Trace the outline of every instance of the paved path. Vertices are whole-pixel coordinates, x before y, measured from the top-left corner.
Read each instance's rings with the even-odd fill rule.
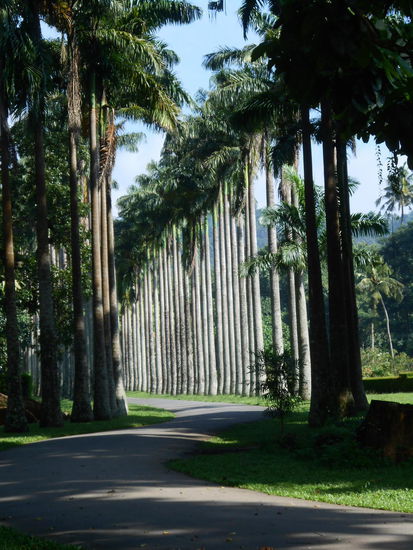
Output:
[[[176,413],[177,418],[170,422],[138,429],[51,440],[9,450],[0,454],[0,521],[30,533],[50,536],[62,542],[78,543],[89,549],[136,550],[140,548],[171,550],[271,549],[376,550],[413,550],[413,515],[382,512],[269,496],[245,490],[221,487],[168,470],[164,465],[165,460],[183,455],[192,449],[196,441],[228,425],[258,419],[262,413],[262,408],[227,404],[149,399],[130,401],[166,408]]]

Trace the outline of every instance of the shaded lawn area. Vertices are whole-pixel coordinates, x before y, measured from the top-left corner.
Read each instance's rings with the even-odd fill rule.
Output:
[[[354,430],[360,422],[361,418],[347,420],[338,424],[332,424],[321,429],[309,429],[306,423],[308,404],[303,404],[287,419],[283,435],[278,420],[270,418],[257,422],[236,426],[209,440],[200,444],[196,453],[188,459],[175,460],[168,463],[172,468],[190,475],[224,485],[245,488],[269,494],[347,505],[413,513],[413,459],[399,464],[393,464],[374,451],[360,448],[354,438]],[[409,403],[413,403],[413,394],[386,394],[369,398]]]
[[[0,526],[0,550],[76,550],[82,548],[78,546],[64,545],[49,541],[36,537],[34,537],[20,533],[13,529]]]
[[[2,425],[0,428],[0,451],[13,447],[52,438],[83,434],[130,428],[136,428],[166,421],[173,418],[174,414],[166,410],[132,404],[129,407],[129,412],[128,416],[116,418],[105,421],[97,421],[82,423],[73,423],[69,420],[65,421],[64,426],[57,428],[41,428],[36,424],[29,424],[29,432],[22,434],[6,434]],[[62,410],[68,414],[71,409],[71,401],[64,400],[62,403]]]

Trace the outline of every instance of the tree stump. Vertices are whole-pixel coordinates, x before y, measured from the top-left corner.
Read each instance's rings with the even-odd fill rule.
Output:
[[[38,422],[40,417],[41,411],[41,404],[35,400],[29,399],[25,399],[24,402],[25,412],[28,423],[34,423]],[[0,425],[4,425],[6,419],[7,401],[7,396],[0,393]]]
[[[394,461],[401,461],[413,457],[413,405],[402,404],[395,402],[372,400],[365,419],[357,431],[357,439],[361,445],[367,446],[375,449],[382,450],[383,455]]]

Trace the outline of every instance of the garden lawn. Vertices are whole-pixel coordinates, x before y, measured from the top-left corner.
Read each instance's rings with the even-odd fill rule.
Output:
[[[82,548],[78,546],[64,545],[58,543],[45,540],[20,533],[10,528],[0,526],[0,550],[76,550]]]
[[[255,396],[251,397],[235,395],[217,395],[213,396],[205,395],[183,394],[176,395],[166,394],[153,394],[148,392],[138,391],[127,392],[127,396],[133,398],[155,398],[179,400],[210,402],[217,402],[253,405],[267,406],[266,400],[260,396]]]
[[[136,428],[169,420],[173,418],[174,414],[168,411],[151,407],[141,406],[133,404],[129,406],[129,412],[128,416],[115,418],[105,421],[97,421],[82,423],[73,423],[69,420],[65,421],[64,426],[57,428],[39,428],[38,424],[29,424],[29,432],[23,434],[6,434],[2,425],[0,428],[0,451],[12,447],[52,438],[121,429],[132,428]],[[70,412],[71,404],[69,401],[63,401],[62,408],[65,412]]]
[[[200,445],[197,452],[190,458],[169,462],[172,468],[198,478],[206,479],[220,484],[254,490],[269,494],[347,505],[389,510],[413,514],[413,460],[398,464],[392,464],[373,451],[359,448],[354,438],[354,430],[362,418],[348,420],[318,429],[310,429],[306,423],[308,405],[304,404],[287,419],[283,434],[278,420],[270,418],[257,422],[236,426]],[[413,404],[413,394],[388,394],[368,397]]]

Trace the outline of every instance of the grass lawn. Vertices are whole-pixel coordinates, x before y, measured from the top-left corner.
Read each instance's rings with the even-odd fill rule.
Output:
[[[0,526],[0,550],[73,550],[80,549],[80,546],[64,545],[49,541],[36,537],[34,537],[20,533],[10,528]]]
[[[5,434],[2,425],[0,428],[0,451],[12,447],[52,438],[74,435],[106,431],[129,428],[134,428],[166,421],[174,417],[173,413],[165,410],[150,407],[135,405],[129,405],[129,416],[116,418],[106,421],[96,421],[84,423],[73,423],[69,421],[65,422],[63,427],[57,428],[41,428],[36,424],[29,424],[29,432],[22,434]],[[62,409],[66,412],[70,412],[71,406],[71,401],[64,400],[62,403]]]
[[[413,460],[399,464],[392,464],[372,451],[359,448],[353,438],[354,429],[362,419],[352,419],[316,430],[307,427],[306,420],[308,405],[303,403],[298,410],[290,415],[282,435],[278,419],[268,418],[258,422],[235,426],[209,441],[200,444],[198,452],[188,459],[176,460],[169,463],[171,467],[194,477],[205,479],[224,485],[240,487],[270,494],[348,505],[413,513]],[[413,403],[413,394],[370,395],[369,398]]]
[[[259,396],[250,397],[235,395],[225,395],[209,396],[205,395],[183,394],[178,395],[164,394],[154,394],[147,392],[135,391],[127,392],[127,397],[142,398],[157,398],[179,400],[214,402],[234,403],[250,405],[256,405],[267,406],[266,400]]]

